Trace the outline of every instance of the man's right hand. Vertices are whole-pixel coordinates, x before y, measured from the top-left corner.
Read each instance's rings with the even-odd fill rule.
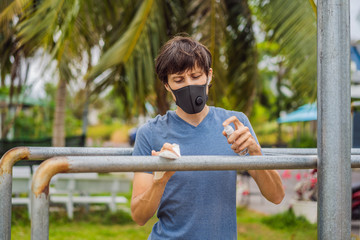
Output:
[[[170,179],[175,172],[176,171],[168,171],[164,172],[154,172],[154,183],[167,183],[169,179]],[[152,156],[157,156],[162,152],[166,151],[167,150],[173,152],[173,145],[169,143],[164,143],[164,144],[160,151],[158,152],[154,150],[151,151]]]
[[[166,171],[160,179],[156,179],[148,173],[140,172],[135,172],[133,180],[133,188],[131,204],[131,214],[134,221],[140,225],[144,225],[155,213],[159,206],[165,188],[168,181],[175,172],[173,171]],[[152,156],[157,156],[163,151],[168,150],[172,151],[172,145],[168,143],[165,143],[162,148],[159,152],[152,151]]]

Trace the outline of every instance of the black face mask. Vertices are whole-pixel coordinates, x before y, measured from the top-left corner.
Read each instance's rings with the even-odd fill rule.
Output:
[[[207,83],[203,85],[189,85],[185,87],[176,90],[172,90],[170,86],[169,87],[175,96],[176,98],[176,105],[180,107],[183,111],[189,114],[195,114],[200,112],[203,110],[208,99],[206,92]]]

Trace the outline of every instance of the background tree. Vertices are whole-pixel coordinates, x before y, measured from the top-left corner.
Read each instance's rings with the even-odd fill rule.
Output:
[[[115,1],[73,0],[66,1],[60,0],[48,1],[36,0],[3,1],[0,23],[7,23],[7,28],[2,27],[0,40],[7,38],[14,42],[12,53],[2,57],[1,69],[2,80],[12,72],[10,68],[19,69],[9,59],[15,60],[15,55],[27,58],[40,50],[45,54],[50,55],[57,64],[57,77],[58,83],[53,132],[55,146],[64,146],[64,121],[66,88],[71,81],[85,79],[83,98],[93,100],[110,88],[121,98],[125,118],[146,114],[146,102],[156,107],[157,112],[163,114],[169,107],[166,91],[154,74],[154,61],[159,49],[168,39],[181,32],[185,32],[207,45],[213,56],[214,86],[210,91],[210,104],[241,111],[249,115],[255,102],[263,101],[266,93],[264,81],[258,73],[259,52],[257,48],[257,35],[254,30],[257,25],[266,33],[266,40],[280,45],[277,53],[272,53],[281,57],[281,68],[287,69],[281,77],[281,85],[286,85],[293,92],[290,108],[316,97],[314,87],[316,74],[315,42],[316,34],[314,16],[309,3],[301,0],[283,2],[279,0],[266,1],[262,0],[225,0],[221,1],[209,0],[176,0],[172,1],[160,0],[119,0]],[[99,61],[93,61],[100,55]],[[24,54],[15,53],[21,50]],[[12,32],[6,33],[11,28]],[[4,50],[6,45],[1,45]]]

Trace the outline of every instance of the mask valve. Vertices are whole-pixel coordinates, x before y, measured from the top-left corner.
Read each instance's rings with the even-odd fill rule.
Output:
[[[203,98],[200,96],[198,96],[195,101],[196,105],[200,106],[203,102]]]

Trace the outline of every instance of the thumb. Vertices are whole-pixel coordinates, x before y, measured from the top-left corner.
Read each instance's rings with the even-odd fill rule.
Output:
[[[152,150],[151,153],[152,156],[158,156],[159,154],[159,152],[157,152],[154,150]]]

